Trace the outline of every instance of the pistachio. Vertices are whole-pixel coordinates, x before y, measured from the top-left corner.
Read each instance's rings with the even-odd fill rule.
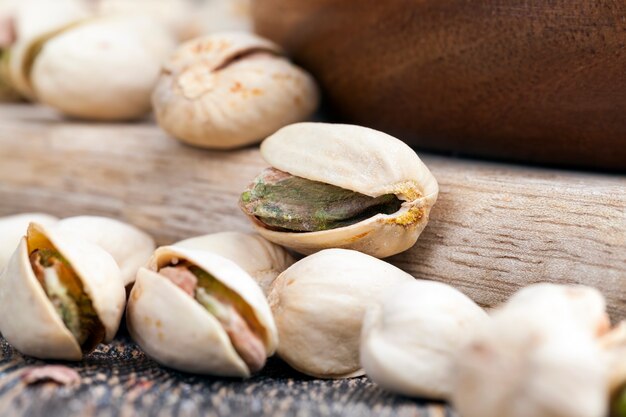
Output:
[[[58,220],[56,217],[41,213],[24,213],[0,218],[0,271],[3,269],[18,246],[21,239],[24,235],[26,230],[31,222],[37,223],[45,227],[49,227],[55,224]]]
[[[174,48],[174,42],[168,31],[154,20],[139,16],[112,16],[73,21],[34,37],[19,41],[13,49],[11,59],[12,79],[22,92],[68,115],[81,118],[100,120],[123,120],[139,118],[150,110],[150,94],[156,82],[161,63]]]
[[[578,297],[569,298],[569,303],[563,303],[563,291],[552,291],[533,286],[494,312],[490,320],[476,330],[470,339],[461,349],[456,360],[456,374],[452,399],[460,415],[467,417],[602,417],[606,415],[608,394],[607,369],[595,333],[596,327],[592,320],[580,323]],[[545,302],[552,298],[553,303]]]
[[[363,326],[360,356],[363,367],[370,378],[385,389],[406,395],[436,399],[448,399],[452,392],[454,377],[454,362],[457,352],[471,336],[476,328],[488,320],[487,314],[469,298],[457,290],[445,284],[428,281],[417,280],[400,284],[388,291],[380,301],[368,310]]]
[[[362,326],[366,310],[379,301],[384,290],[400,283],[413,281],[412,277],[399,269],[383,261],[356,251],[340,249],[327,249],[298,261],[277,277],[271,287],[268,298],[277,325],[280,342],[278,349],[279,356],[295,369],[306,374],[322,378],[341,378],[358,376],[364,373],[359,360],[359,349]]]
[[[78,216],[63,219],[57,223],[56,227],[64,234],[70,234],[91,242],[101,247],[113,256],[121,271],[122,278],[126,287],[134,282],[138,269],[148,261],[155,248],[155,244],[152,237],[132,225],[110,218],[95,216]]]
[[[163,365],[184,371],[203,374],[246,377],[262,368],[266,358],[274,353],[277,343],[276,329],[266,300],[261,290],[247,273],[230,260],[210,252],[171,246],[157,249],[146,268],[140,269],[130,297],[127,313],[129,332],[145,352]]]
[[[33,223],[28,228],[27,235],[21,241],[0,278],[0,331],[9,343],[24,354],[46,359],[78,360],[91,351],[100,343],[111,341],[117,331],[124,307],[124,290],[119,270],[112,257],[100,247]]]
[[[181,141],[201,147],[225,149],[239,147],[259,141],[282,126],[305,119],[314,111],[318,103],[318,91],[313,79],[301,69],[293,65],[283,56],[279,47],[267,40],[246,32],[226,32],[209,35],[189,41],[181,45],[164,67],[153,95],[152,101],[157,121],[164,130]]]
[[[438,187],[436,180],[412,149],[397,139],[378,131],[358,126],[317,123],[298,123],[283,128],[265,140],[261,146],[261,154],[272,167],[261,173],[241,195],[240,207],[251,220],[257,231],[266,239],[304,254],[309,254],[322,249],[335,247],[353,249],[381,258],[397,254],[411,247],[427,224],[431,208],[437,199]]]
[[[269,291],[269,287],[276,277],[294,262],[293,257],[283,248],[266,240],[257,234],[234,232],[220,232],[191,238],[175,243],[174,246],[208,251],[224,257],[234,262],[248,273],[257,283],[266,295]]]
[[[539,283],[523,288],[510,297],[506,304],[506,309],[520,308],[524,310],[533,310],[544,315],[544,322],[548,325],[554,321],[554,327],[558,326],[564,320],[574,323],[593,336],[599,336],[607,332],[610,328],[610,320],[606,310],[606,302],[604,297],[596,288],[580,285],[562,285],[547,283]]]
[[[32,99],[36,98],[32,87],[30,77],[30,70],[32,62],[33,52],[39,48],[43,39],[47,38],[49,34],[53,34],[78,22],[82,21],[90,16],[90,12],[86,4],[79,0],[30,0],[17,3],[11,13],[11,19],[14,29],[14,38],[10,49],[7,54],[8,60],[6,68],[9,84],[23,96]]]

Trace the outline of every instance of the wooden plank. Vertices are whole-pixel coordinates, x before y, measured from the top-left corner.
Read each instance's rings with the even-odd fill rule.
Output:
[[[440,182],[441,193],[430,223],[414,248],[389,260],[417,277],[443,281],[458,287],[484,306],[496,305],[521,286],[540,281],[579,283],[596,286],[606,294],[614,320],[626,317],[626,177],[513,166],[425,155],[424,159]],[[237,207],[238,192],[265,166],[256,147],[230,152],[215,152],[191,148],[168,138],[151,122],[132,124],[102,124],[78,122],[60,118],[47,109],[22,105],[0,107],[0,215],[36,210],[66,216],[88,213],[119,217],[152,233],[161,244],[194,235],[225,230],[250,230],[249,224]]]

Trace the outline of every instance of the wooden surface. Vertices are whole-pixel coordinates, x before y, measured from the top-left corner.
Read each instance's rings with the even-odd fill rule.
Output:
[[[282,44],[296,60],[315,75],[335,113],[345,120],[377,128],[403,137],[408,141],[431,149],[515,160],[621,170],[626,170],[626,47],[626,2],[610,0],[479,0],[475,1],[457,0],[440,1],[406,0],[387,1],[373,0],[254,0],[256,31]]]
[[[625,177],[555,171],[423,156],[440,183],[441,193],[428,226],[415,248],[390,260],[417,277],[439,280],[453,284],[487,307],[502,301],[521,285],[544,280],[592,284],[602,289],[609,301],[613,319],[626,318],[626,181]],[[48,109],[23,105],[0,106],[0,216],[25,211],[43,211],[60,216],[99,214],[119,217],[149,231],[163,244],[194,235],[225,230],[251,230],[236,204],[239,191],[265,166],[256,147],[233,152],[213,152],[194,149],[168,138],[149,121],[137,124],[92,124],[61,119]],[[271,360],[265,371],[246,382],[205,378],[169,371],[146,358],[124,334],[108,347],[102,347],[76,366],[85,382],[77,388],[59,388],[49,385],[25,388],[18,379],[25,366],[41,363],[21,356],[0,339],[0,415],[22,416],[109,415],[132,415],[137,411],[149,416],[247,415],[283,416],[388,415],[436,417],[453,416],[453,411],[440,404],[428,404],[384,393],[365,378],[341,381],[318,381],[297,374],[276,358]]]

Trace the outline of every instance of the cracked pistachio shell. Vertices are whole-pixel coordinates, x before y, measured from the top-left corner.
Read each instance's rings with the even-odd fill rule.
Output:
[[[57,223],[56,227],[63,233],[70,233],[80,238],[91,242],[101,247],[113,256],[120,269],[124,285],[128,286],[134,282],[138,269],[149,260],[155,248],[155,243],[151,236],[132,225],[110,218],[94,216],[78,216],[63,219]]]
[[[255,218],[250,217],[257,232],[270,241],[307,255],[322,249],[337,247],[357,250],[379,258],[383,258],[402,252],[413,246],[427,223],[430,211],[438,196],[438,184],[431,172],[410,147],[401,141],[384,133],[360,126],[322,123],[298,123],[283,128],[262,142],[261,149],[262,157],[274,168],[305,179],[322,182],[373,197],[389,194],[394,194],[404,202],[399,211],[388,215],[379,214],[352,225],[323,231],[298,233],[271,230]]]
[[[222,232],[190,238],[176,243],[173,246],[209,251],[233,261],[249,274],[259,285],[265,294],[267,294],[271,284],[278,275],[294,263],[293,257],[283,248],[266,240],[259,235],[251,233],[231,232]]]
[[[100,247],[32,222],[28,229],[28,234],[21,241],[0,278],[0,331],[11,345],[24,354],[44,359],[80,360],[83,354],[77,341],[62,321],[35,275],[29,262],[28,241],[39,246],[48,240],[71,265],[81,282],[105,331],[104,342],[110,342],[116,334],[123,313],[125,301],[125,293],[119,270],[113,258]]]
[[[147,267],[140,269],[129,299],[127,314],[127,321],[130,334],[146,353],[163,365],[186,372],[224,376],[250,377],[250,371],[233,346],[226,332],[218,320],[195,300],[169,280],[157,273],[159,268],[169,264],[173,259],[186,260],[201,268],[240,296],[251,307],[256,319],[263,329],[265,349],[268,357],[274,353],[278,344],[277,332],[269,307],[261,289],[247,273],[233,262],[221,256],[209,252],[172,246],[157,248]]]
[[[33,222],[37,223],[45,227],[53,226],[58,220],[56,217],[42,213],[24,213],[13,215],[0,218],[0,271],[3,269],[19,244],[22,237],[24,236],[29,224]]]
[[[343,378],[364,375],[359,359],[359,349],[363,320],[366,310],[380,299],[385,290],[401,283],[413,281],[413,277],[388,263],[360,252],[342,249],[327,249],[298,261],[279,276],[272,285],[268,298],[277,325],[280,342],[278,353],[290,366],[303,373],[322,378]]]
[[[174,41],[168,31],[157,22],[146,17],[134,16],[114,16],[89,20],[48,37],[34,58],[30,79],[33,89],[38,100],[53,107],[63,113],[74,117],[97,120],[127,120],[141,117],[150,111],[150,95],[158,77],[161,64],[174,48]]]
[[[554,311],[550,305],[541,301],[536,303],[531,296],[521,305],[515,295],[511,305],[506,305],[492,313],[490,321],[479,327],[458,354],[456,362],[456,374],[452,400],[460,415],[467,417],[604,417],[607,411],[608,385],[607,369],[596,337],[589,328],[577,322],[576,315]],[[560,304],[559,295],[553,294],[554,304]],[[536,297],[541,298],[546,295],[538,292]]]
[[[16,41],[10,51],[9,71],[11,85],[24,96],[33,99],[35,95],[31,83],[29,74],[31,49],[38,41],[50,34],[67,27],[90,16],[90,12],[85,2],[78,0],[28,0],[19,2],[13,13]]]
[[[471,336],[476,327],[489,319],[487,313],[461,292],[446,284],[429,281],[416,280],[401,284],[386,293],[382,300],[369,309],[364,321],[360,354],[362,366],[369,377],[382,387],[390,391],[410,396],[445,400],[451,396],[454,378],[454,362],[457,352]]]
[[[166,132],[184,142],[201,147],[225,149],[238,147],[258,142],[281,127],[307,118],[316,108],[319,100],[317,88],[311,76],[282,56],[279,47],[267,40],[246,32],[221,32],[192,40],[182,44],[164,66],[152,99],[157,122]]]

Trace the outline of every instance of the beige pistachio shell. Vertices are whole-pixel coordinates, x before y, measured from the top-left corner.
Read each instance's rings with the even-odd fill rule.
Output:
[[[460,415],[467,417],[602,417],[606,415],[608,394],[607,371],[597,339],[588,328],[577,323],[573,315],[557,313],[554,317],[550,317],[551,308],[546,304],[529,302],[524,309],[521,305],[503,307],[492,314],[492,319],[477,329],[470,340],[461,350],[456,361],[456,375],[453,393],[453,402]],[[559,303],[557,295],[554,303]]]
[[[381,301],[367,311],[363,328],[360,355],[362,365],[369,377],[380,386],[390,391],[410,396],[445,400],[451,396],[454,379],[454,363],[458,351],[471,336],[476,328],[489,319],[487,313],[461,292],[445,284],[428,281],[417,280],[410,282],[402,283],[387,292]]]
[[[174,47],[173,39],[167,30],[155,21],[146,17],[130,16],[120,16],[90,20],[56,35],[47,40],[35,58],[30,75],[31,84],[38,100],[74,117],[98,120],[123,120],[139,118],[150,110],[150,96],[157,79],[161,64]]]
[[[384,291],[400,283],[413,281],[413,277],[388,263],[359,252],[341,249],[329,249],[317,253],[297,262],[280,275],[272,285],[268,298],[277,325],[280,342],[278,353],[290,366],[303,373],[322,378],[340,378],[358,376],[364,373],[359,360],[359,347],[363,320],[366,310],[380,300]]]
[[[182,371],[203,374],[246,377],[250,376],[250,370],[236,352],[227,334],[217,319],[181,289],[156,272],[162,266],[169,264],[173,259],[186,260],[200,267],[241,296],[254,312],[257,320],[265,330],[264,339],[267,355],[271,356],[276,349],[278,342],[276,328],[269,307],[261,290],[248,274],[233,262],[221,256],[205,251],[170,246],[158,248],[147,267],[139,270],[136,282],[130,296],[127,313],[127,320],[130,333],[146,353],[162,364]]]
[[[611,392],[615,392],[619,388],[626,384],[626,321],[622,321],[613,329],[601,337],[600,342],[601,346],[608,358],[609,368],[609,384]]]
[[[515,293],[507,302],[504,307],[508,309],[519,308],[525,310],[531,309],[544,315],[546,325],[554,321],[554,326],[559,326],[562,320],[571,320],[595,337],[607,332],[610,327],[610,320],[606,310],[606,301],[603,295],[596,288],[580,285],[563,285],[547,283],[538,283],[524,288]]]
[[[16,39],[10,50],[10,58],[8,64],[9,79],[11,86],[17,90],[21,95],[30,99],[35,99],[30,77],[30,69],[32,65],[32,52],[36,44],[51,34],[84,20],[91,15],[84,1],[76,0],[23,0],[14,10],[13,18]]]
[[[184,142],[203,147],[224,149],[237,147],[258,142],[284,125],[306,119],[316,108],[318,103],[318,91],[313,79],[305,72],[282,57],[279,48],[269,41],[252,34],[243,32],[225,32],[201,37],[181,45],[164,67],[153,95],[152,102],[159,125],[168,133]]]
[[[304,254],[309,254],[322,249],[337,247],[357,250],[382,259],[412,247],[428,222],[430,211],[438,196],[438,185],[435,178],[413,150],[400,140],[381,132],[360,126],[322,123],[298,123],[283,128],[265,140],[261,146],[262,157],[273,167],[296,176],[333,185],[373,197],[394,193],[405,202],[399,211],[390,215],[380,214],[350,226],[317,232],[293,233],[270,230],[255,218],[251,218],[257,232],[270,241]]]
[[[27,238],[23,237],[0,279],[0,331],[9,343],[22,353],[44,359],[80,360],[83,356],[79,344],[60,318],[34,274],[30,265]],[[125,293],[118,268],[111,255],[95,245],[58,232],[52,228],[47,228],[32,222],[28,230],[29,241],[47,240],[69,261],[83,285],[83,289],[90,299],[94,309],[105,330],[105,342],[110,342],[117,331],[125,305]]]
[[[49,227],[55,224],[58,220],[56,217],[42,213],[24,213],[15,215],[3,217],[0,218],[0,272],[8,262],[10,258],[19,244],[21,239],[25,234],[29,224],[33,222],[37,223],[45,227]]]
[[[238,265],[249,274],[259,285],[265,294],[267,294],[271,284],[278,275],[294,263],[293,257],[283,248],[266,240],[259,235],[251,233],[231,232],[220,232],[222,233],[209,234],[188,239],[175,243],[174,246],[209,251],[229,259]]]
[[[101,247],[113,256],[120,269],[122,278],[125,286],[133,283],[139,268],[149,260],[155,248],[155,243],[151,236],[132,225],[110,218],[95,216],[79,216],[62,219],[56,226],[60,232],[66,234],[70,233],[78,237],[91,242]]]

